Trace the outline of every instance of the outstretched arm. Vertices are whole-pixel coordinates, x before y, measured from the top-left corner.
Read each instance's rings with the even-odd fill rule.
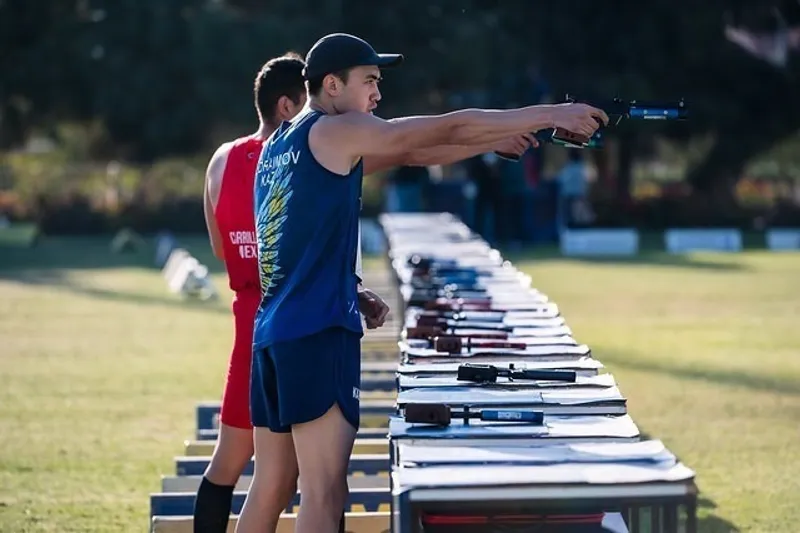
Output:
[[[365,113],[352,113],[323,117],[312,127],[309,140],[316,152],[318,147],[351,159],[375,157],[393,157],[395,166],[402,159],[419,150],[429,150],[433,147],[450,146],[471,146],[473,150],[485,150],[484,146],[518,135],[552,127],[555,106],[532,106],[518,110],[501,111],[471,109],[432,116],[416,116],[385,120]]]
[[[367,175],[401,166],[416,166],[449,165],[482,154],[497,151],[513,154],[520,156],[531,146],[538,146],[538,142],[532,134],[527,134],[511,137],[500,142],[465,146],[451,145],[444,145],[418,149],[405,153],[386,156],[368,156],[363,158],[364,164],[364,174]]]
[[[584,104],[535,105],[513,110],[490,110],[470,109],[432,116],[419,116],[385,120],[366,113],[346,113],[339,115],[322,117],[312,128],[309,139],[315,150],[338,153],[351,159],[360,157],[397,155],[420,149],[448,144],[455,145],[477,145],[494,143],[510,137],[549,128],[560,127],[581,135],[591,136],[599,126],[596,118],[607,124],[608,117],[603,111]]]

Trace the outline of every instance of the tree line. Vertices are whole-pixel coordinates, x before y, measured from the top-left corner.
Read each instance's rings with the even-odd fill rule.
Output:
[[[665,0],[643,0],[532,2],[528,0],[429,0],[425,2],[342,0],[2,0],[0,10],[0,150],[18,147],[33,133],[58,135],[58,125],[67,122],[87,124],[89,152],[95,158],[143,162],[211,150],[221,139],[255,128],[252,89],[254,74],[266,59],[292,49],[304,54],[319,36],[337,30],[361,35],[382,50],[403,52],[408,60],[400,71],[386,73],[380,115],[444,111],[477,101],[493,107],[534,103],[528,76],[532,64],[544,76],[555,101],[568,92],[587,98],[686,99],[692,120],[657,128],[657,133],[685,143],[701,135],[714,139],[706,153],[685,176],[698,193],[729,194],[748,161],[800,130],[800,62],[795,52],[777,68],[725,36],[731,24],[756,31],[774,31],[776,8],[785,24],[797,24],[794,2],[772,0],[761,2],[711,0],[686,4]],[[618,131],[623,159],[646,147],[655,129],[629,125]]]

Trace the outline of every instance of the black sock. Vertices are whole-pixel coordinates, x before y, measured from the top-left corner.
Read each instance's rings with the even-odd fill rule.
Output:
[[[227,528],[232,505],[232,497],[235,487],[218,485],[211,482],[204,476],[201,482],[196,498],[194,510],[194,533],[225,533]]]
[[[340,519],[339,528],[339,532],[337,533],[345,533],[345,511],[343,511]]]

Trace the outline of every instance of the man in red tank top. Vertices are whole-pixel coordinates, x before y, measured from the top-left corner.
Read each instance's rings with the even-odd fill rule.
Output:
[[[224,262],[229,279],[229,287],[233,291],[234,339],[222,400],[219,436],[212,458],[200,484],[195,503],[194,528],[195,533],[222,533],[226,531],[234,488],[254,452],[249,406],[250,374],[254,317],[261,299],[254,223],[253,196],[255,171],[263,143],[283,121],[290,121],[306,104],[306,88],[302,73],[304,61],[294,53],[267,61],[257,75],[254,89],[255,105],[260,121],[259,129],[255,133],[224,144],[217,149],[208,164],[204,194],[205,218],[214,255]],[[498,151],[520,155],[536,141],[531,136],[520,136],[486,146],[438,146],[397,157],[364,159],[364,175],[398,166],[448,164],[488,151]],[[297,490],[297,466],[290,434],[275,434],[276,438],[288,441],[270,443],[270,455],[276,458],[269,476],[271,504],[261,512],[266,522],[261,530],[273,531],[279,517]],[[382,326],[389,309],[385,302],[366,288],[360,295],[360,305],[368,329]],[[281,472],[274,471],[274,465],[281,465]]]
[[[234,340],[222,399],[219,436],[212,458],[203,478],[195,501],[194,532],[221,533],[226,531],[234,488],[243,470],[254,453],[249,403],[250,373],[254,317],[261,298],[258,268],[253,209],[254,176],[262,144],[282,121],[292,119],[305,105],[305,89],[302,77],[303,61],[298,55],[288,54],[271,60],[264,65],[256,77],[254,89],[255,106],[260,122],[258,130],[252,134],[221,145],[213,155],[208,166],[204,194],[205,218],[214,255],[223,261],[229,278],[229,287],[233,292]],[[290,498],[296,489],[289,486]]]

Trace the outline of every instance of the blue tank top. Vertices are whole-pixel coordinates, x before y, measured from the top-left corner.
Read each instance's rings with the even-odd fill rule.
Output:
[[[277,342],[286,341],[310,335],[330,327],[338,326],[363,334],[357,299],[356,265],[363,168],[362,161],[346,176],[333,173],[322,166],[310,152],[308,140],[311,127],[324,114],[313,109],[301,113],[291,123],[283,122],[262,149],[255,176],[254,202],[259,271],[262,299],[255,319],[253,347],[258,350]]]

